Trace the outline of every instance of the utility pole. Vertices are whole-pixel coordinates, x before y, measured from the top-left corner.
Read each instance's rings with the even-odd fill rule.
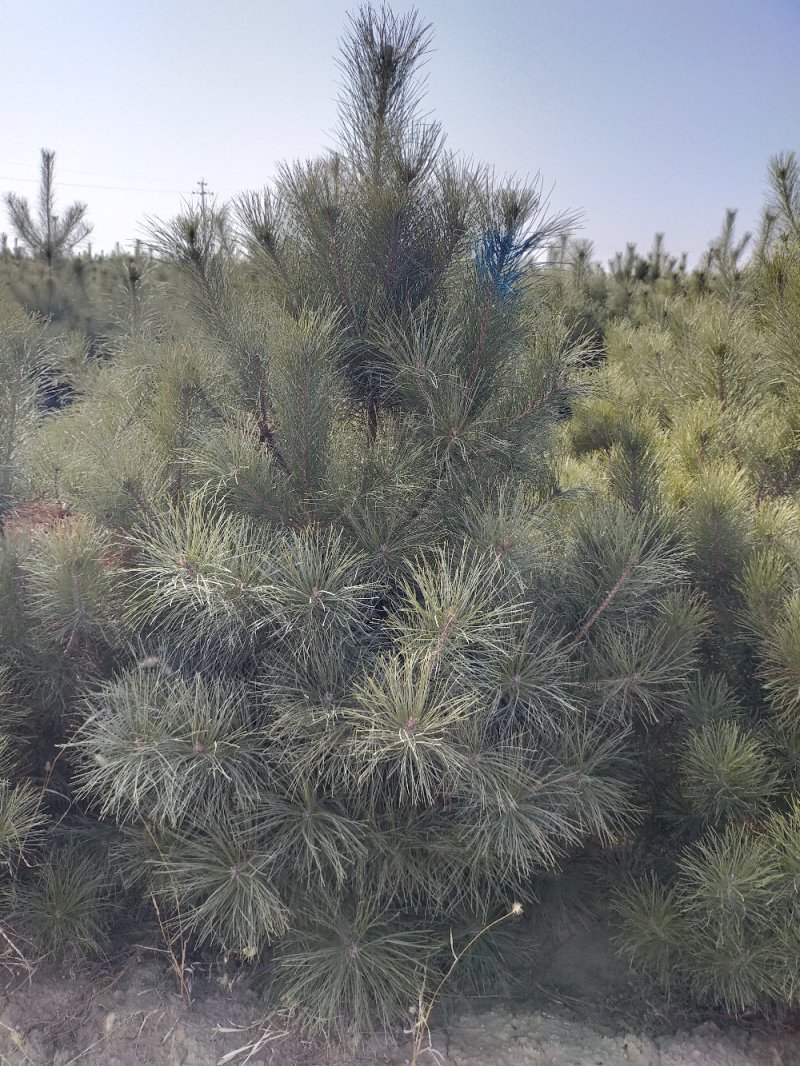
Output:
[[[200,179],[198,182],[199,189],[194,191],[194,195],[199,195],[201,202],[201,213],[204,217],[206,213],[206,196],[210,197],[214,195],[207,187],[207,183],[204,179]]]

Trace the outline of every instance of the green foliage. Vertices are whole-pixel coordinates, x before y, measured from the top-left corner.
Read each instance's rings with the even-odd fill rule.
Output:
[[[195,934],[199,943],[210,942],[245,959],[253,959],[273,940],[287,932],[290,912],[273,885],[272,872],[276,864],[276,855],[264,849],[268,839],[254,818],[231,818],[227,811],[208,818],[192,817],[185,819],[182,833],[176,837],[167,837],[166,851],[158,844],[158,859],[153,860],[154,888],[172,910],[172,926],[178,936]]]
[[[79,778],[84,789],[97,795],[100,812],[124,822],[141,817],[154,824],[173,827],[200,808],[210,816],[209,806],[251,805],[258,793],[266,742],[250,725],[246,693],[218,679],[184,678],[161,663],[146,661],[120,676],[92,697],[93,710],[75,744],[85,759]]]
[[[798,821],[796,812],[776,818],[762,833],[755,833],[746,825],[729,826],[722,834],[712,830],[680,858],[674,889],[668,889],[654,881],[640,883],[621,893],[616,904],[622,920],[621,947],[634,961],[653,972],[660,980],[675,984],[702,1001],[718,1002],[733,1013],[777,1001],[793,1002],[796,995],[796,973],[800,960],[794,931],[796,920],[796,890]],[[684,950],[690,935],[692,951]]]
[[[770,198],[765,210],[764,224],[768,243],[769,239],[791,246],[800,241],[800,166],[797,155],[793,150],[774,156],[769,162]]]
[[[343,1041],[358,1039],[377,1025],[387,1031],[416,1004],[425,979],[425,966],[435,949],[435,940],[419,928],[407,932],[367,905],[361,904],[344,910],[325,907],[314,913],[297,940],[289,943],[278,959],[276,967],[280,990],[278,1003],[310,1033],[333,1035]]]
[[[418,18],[365,7],[351,22],[342,56],[343,85],[338,150],[308,164],[283,166],[273,184],[220,211],[191,211],[153,228],[158,257],[84,266],[87,306],[115,273],[102,341],[72,332],[55,339],[59,271],[52,269],[50,326],[5,306],[0,313],[0,509],[0,729],[12,754],[0,785],[0,846],[13,926],[51,955],[99,949],[108,928],[109,884],[123,881],[132,907],[153,907],[172,948],[222,950],[268,974],[269,999],[311,1032],[348,1039],[399,1023],[448,969],[449,952],[513,899],[535,908],[538,890],[571,860],[613,895],[622,952],[661,984],[735,1011],[798,1000],[798,818],[792,798],[800,776],[797,663],[800,658],[799,263],[791,234],[796,185],[791,156],[774,169],[776,229],[747,265],[731,211],[698,272],[667,252],[660,234],[647,257],[630,247],[605,273],[545,208],[540,186],[502,180],[445,152],[440,126],[422,116],[420,70],[430,35]],[[120,830],[102,874],[88,851],[45,831],[52,817],[85,839]],[[485,988],[502,975],[504,953],[487,938],[461,970]]]
[[[17,465],[40,418],[37,400],[37,392],[42,376],[46,348],[42,324],[13,307],[6,294],[0,291],[0,514],[13,500],[18,478]]]
[[[22,855],[23,851],[37,843],[41,835],[46,819],[42,812],[42,796],[28,784],[22,782],[12,785],[6,780],[0,780],[0,860],[6,867],[15,868]]]
[[[686,943],[687,928],[677,903],[675,892],[648,876],[621,889],[614,901],[614,909],[622,924],[617,940],[620,951],[660,984],[667,984],[673,979],[676,969],[680,966]]]
[[[778,783],[769,753],[756,737],[743,731],[736,722],[718,721],[691,732],[681,759],[681,788],[684,796],[697,815],[713,823],[754,817],[766,810],[771,795],[776,791]]]
[[[792,218],[795,179],[792,155],[772,162],[772,225],[781,216],[781,238],[763,234],[757,255],[747,267],[740,262],[745,243],[734,240],[732,211],[704,266],[704,293],[675,294],[650,321],[616,324],[607,331],[608,359],[587,381],[587,398],[577,420],[573,445],[578,462],[569,475],[578,484],[581,469],[602,492],[667,523],[685,547],[701,639],[695,650],[700,672],[655,715],[659,748],[644,747],[654,784],[643,854],[633,863],[635,878],[615,891],[620,950],[651,977],[696,1001],[715,1003],[734,1013],[797,1003],[796,885],[789,880],[796,865],[796,789],[798,581],[797,436],[793,417],[798,349],[786,343],[800,323],[795,287],[800,274]],[[673,653],[665,660],[671,668],[681,660]],[[672,718],[671,728],[664,729],[664,711]]]
[[[27,200],[10,192],[5,198],[12,226],[19,238],[35,256],[40,257],[50,266],[54,260],[70,251],[91,233],[91,227],[85,220],[87,206],[77,201],[61,212],[56,212],[54,182],[55,152],[41,149],[41,179],[38,216],[34,217]]]
[[[79,845],[67,843],[54,847],[42,863],[27,872],[7,889],[11,923],[39,954],[56,959],[80,957],[97,953],[107,941],[107,932],[111,915],[109,894],[97,856],[83,852]]]
[[[17,475],[30,491],[66,502],[64,518],[28,528],[12,564],[18,663],[44,655],[64,670],[66,719],[77,723],[61,761],[75,816],[113,821],[124,830],[111,862],[135,898],[155,903],[170,943],[210,944],[253,962],[273,958],[272,997],[310,1030],[343,1036],[397,1023],[443,960],[451,924],[489,912],[502,899],[531,897],[532,878],[589,840],[604,844],[628,833],[639,815],[628,752],[630,711],[612,707],[587,665],[594,638],[627,642],[633,613],[656,641],[670,591],[685,579],[679,553],[662,528],[619,509],[596,538],[569,498],[556,497],[558,429],[582,353],[561,316],[537,295],[537,255],[561,224],[546,217],[539,189],[500,181],[445,154],[438,128],[420,118],[418,68],[429,36],[418,20],[366,9],[354,19],[345,51],[341,151],[307,166],[285,167],[271,189],[238,199],[235,233],[222,215],[191,212],[157,228],[158,249],[181,288],[185,318],[160,327],[141,302],[139,266],[128,263],[120,328],[126,335],[105,362],[89,368],[76,341],[61,353],[73,403],[42,425]],[[605,572],[620,582],[613,604],[603,602]],[[607,558],[599,585],[592,553]],[[570,514],[580,531],[562,537]],[[693,627],[675,623],[692,647]]]
[[[32,550],[21,558],[20,567],[27,594],[26,601],[32,616],[55,642],[68,646],[77,642],[100,643],[112,639],[111,630],[115,623],[118,592],[113,539],[106,530],[96,527],[91,521],[82,517],[67,522],[40,537]]]

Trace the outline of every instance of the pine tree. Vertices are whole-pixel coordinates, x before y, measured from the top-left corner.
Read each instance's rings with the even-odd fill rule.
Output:
[[[158,251],[182,284],[172,317],[154,331],[129,318],[127,337],[111,359],[83,375],[74,403],[39,426],[27,449],[13,448],[13,509],[5,523],[1,614],[10,630],[3,655],[13,699],[38,710],[28,718],[34,777],[49,762],[69,805],[15,884],[19,927],[53,953],[100,942],[108,925],[109,887],[146,911],[154,901],[169,937],[198,951],[206,944],[267,965],[269,996],[311,1030],[344,1036],[396,1023],[446,962],[451,930],[464,938],[514,899],[533,904],[537,878],[577,851],[628,839],[649,791],[639,766],[650,728],[677,715],[687,699],[706,620],[674,522],[642,497],[604,500],[559,488],[563,414],[574,403],[585,352],[550,301],[540,257],[569,220],[547,217],[539,187],[505,181],[446,152],[440,127],[421,118],[419,71],[430,37],[418,18],[365,7],[352,21],[342,55],[343,87],[338,151],[307,164],[282,167],[275,184],[235,202],[239,252],[211,214],[191,211],[156,229]],[[108,864],[101,883],[82,880],[88,837],[102,841]],[[64,861],[85,893],[54,902],[53,863]],[[634,467],[651,445],[632,442],[619,485],[645,484]]]
[[[35,216],[27,199],[14,193],[6,194],[5,199],[11,225],[18,238],[34,256],[43,259],[49,270],[57,259],[66,255],[89,236],[92,228],[86,219],[87,205],[78,201],[70,205],[60,215],[56,213],[55,192],[55,152],[42,148],[38,211]]]

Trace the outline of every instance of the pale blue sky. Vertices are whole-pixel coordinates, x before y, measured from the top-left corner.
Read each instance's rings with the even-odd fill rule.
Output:
[[[656,230],[664,230],[668,249],[696,257],[719,228],[726,207],[738,207],[741,229],[757,226],[770,154],[800,146],[800,0],[419,0],[418,9],[435,30],[435,50],[429,62],[428,106],[444,123],[450,147],[520,176],[541,171],[554,208],[584,211],[583,235],[592,239],[603,261],[630,239],[648,247]],[[95,226],[94,246],[108,248],[141,235],[144,215],[171,216],[202,176],[222,198],[265,183],[280,159],[312,156],[329,144],[336,119],[336,51],[347,11],[358,5],[333,0],[0,0],[4,45],[0,62],[0,189],[35,195],[39,148],[56,149],[61,200],[85,199]]]

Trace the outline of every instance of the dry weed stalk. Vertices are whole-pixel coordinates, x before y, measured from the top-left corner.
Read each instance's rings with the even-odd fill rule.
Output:
[[[420,993],[417,1017],[412,1030],[413,1038],[412,1052],[409,1066],[418,1066],[420,1056],[427,1051],[436,1058],[440,1058],[432,1045],[429,1022],[430,1016],[443,989],[461,960],[486,933],[511,918],[521,916],[523,912],[522,904],[515,901],[507,912],[481,928],[457,954],[453,947],[451,934],[451,948],[453,955],[453,961],[430,996],[426,1000],[424,987]]]
[[[178,891],[173,884],[178,924],[178,932],[179,950],[177,954],[173,945],[173,939],[163,919],[154,892],[149,893],[165,947],[160,953],[166,954],[170,962],[170,966],[176,977],[180,997],[187,1005],[191,1006],[191,991],[186,978],[188,970],[186,962],[187,954],[187,940],[183,930],[183,919]],[[164,854],[154,834],[144,818],[140,818],[148,836],[163,862]]]
[[[252,1057],[268,1045],[285,1038],[289,1035],[287,1031],[273,1029],[269,1026],[265,1027],[260,1023],[249,1026],[216,1026],[214,1030],[215,1034],[243,1033],[251,1031],[256,1028],[261,1028],[260,1036],[254,1040],[225,1054],[217,1060],[216,1066],[223,1066],[234,1061],[243,1055],[242,1066],[246,1066]]]

